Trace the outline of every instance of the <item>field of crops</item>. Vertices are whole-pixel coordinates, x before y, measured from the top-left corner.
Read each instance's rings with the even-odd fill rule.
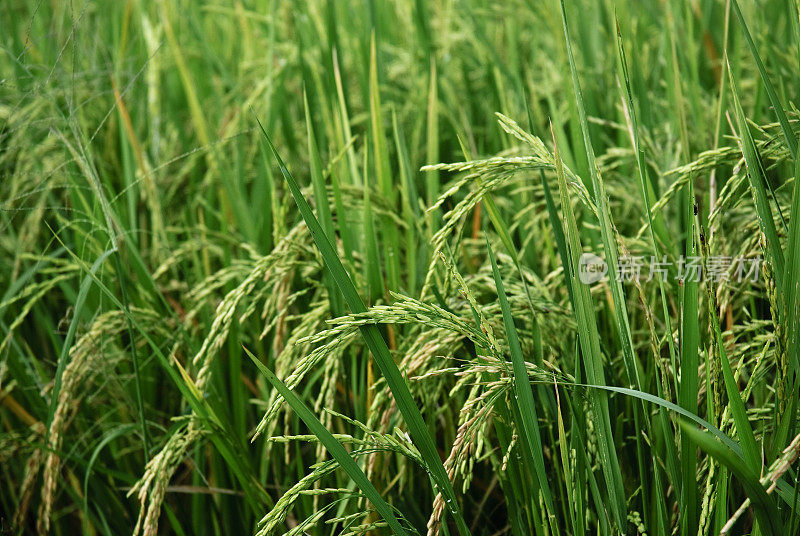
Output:
[[[0,535],[319,535],[476,536],[800,534],[800,202],[797,107],[800,97],[800,2],[796,0],[396,0],[153,0],[3,0],[0,4]]]

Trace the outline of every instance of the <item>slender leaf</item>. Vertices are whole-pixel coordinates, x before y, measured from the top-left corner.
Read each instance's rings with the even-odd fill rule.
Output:
[[[330,433],[316,416],[295,393],[290,390],[279,378],[245,347],[243,346],[245,352],[260,371],[319,440],[342,468],[356,484],[388,524],[394,534],[401,536],[408,534],[395,515],[394,510],[383,498],[342,444]]]
[[[397,405],[409,429],[410,434],[428,468],[439,492],[443,496],[449,511],[453,515],[460,534],[464,536],[470,534],[458,505],[453,488],[429,431],[403,377],[392,358],[386,343],[376,326],[372,324],[360,325],[361,333],[379,368],[394,396]],[[328,240],[292,175],[286,167],[265,131],[261,127],[264,139],[272,151],[297,205],[324,260],[331,272],[350,309],[354,313],[366,312],[366,308],[335,250]]]

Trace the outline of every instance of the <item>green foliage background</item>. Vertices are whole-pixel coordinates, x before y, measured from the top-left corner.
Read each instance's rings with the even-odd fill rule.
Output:
[[[0,12],[0,532],[71,534],[514,534],[795,534],[800,528],[797,499],[800,240],[797,141],[800,24],[795,0],[722,0],[372,1],[5,0]],[[602,256],[613,273],[630,254],[672,265],[666,277],[581,283],[579,256],[586,251]],[[676,266],[691,255],[707,270],[716,257],[764,259],[756,281],[736,281],[733,265],[721,280],[682,280]]]

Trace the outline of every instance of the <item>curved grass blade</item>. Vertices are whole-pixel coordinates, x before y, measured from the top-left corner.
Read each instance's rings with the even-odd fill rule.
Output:
[[[393,509],[383,498],[342,444],[329,432],[317,417],[296,394],[292,391],[267,367],[247,349],[243,346],[244,351],[270,383],[286,401],[297,415],[308,427],[312,433],[316,436],[342,468],[355,483],[385,520],[395,535],[402,536],[408,534],[395,515]]]
[[[789,390],[789,386],[796,385],[797,377],[797,371],[800,366],[798,359],[800,352],[800,172],[800,159],[795,159],[795,179],[792,198],[789,233],[787,238],[786,257],[786,274],[782,296],[784,300],[784,317],[786,333],[786,362],[781,364],[784,377],[780,377],[778,381],[783,382],[785,391],[792,393],[788,406],[791,410],[786,412],[779,417],[779,425],[773,437],[773,456],[786,446],[788,431],[796,427],[796,413],[794,409],[798,401],[796,388]]]
[[[778,536],[785,534],[779,513],[773,499],[767,495],[756,474],[749,469],[746,465],[742,464],[740,459],[721,443],[713,438],[708,432],[704,432],[685,422],[680,422],[683,435],[689,438],[704,451],[724,465],[738,478],[751,502],[754,508],[759,527],[764,534]]]
[[[732,0],[732,6],[741,26],[746,41],[749,49],[754,59],[761,78],[764,85],[771,105],[778,119],[788,147],[794,160],[797,156],[797,143],[787,117],[780,102],[776,92],[768,76],[764,65],[753,40],[738,4],[737,0]]]
[[[784,258],[766,190],[766,180],[762,173],[762,168],[756,147],[741,105],[735,79],[732,70],[728,67],[731,91],[741,144],[741,148],[745,161],[748,177],[755,203],[759,226],[766,237],[767,243],[766,252],[771,258],[777,288],[783,289]]]
[[[626,388],[613,386],[593,384],[573,383],[559,381],[559,385],[570,387],[577,387],[593,389],[598,389],[634,397],[644,401],[652,403],[675,412],[682,416],[691,420],[710,431],[715,436],[740,458],[740,464],[743,460],[743,453],[741,447],[732,439],[712,424],[695,414],[690,412],[683,408],[658,396],[642,391]]]
[[[699,304],[698,287],[699,283],[695,277],[685,277],[683,288],[679,294],[680,300],[680,379],[678,385],[678,401],[681,406],[691,412],[696,412],[698,408],[698,400],[699,382],[698,378],[699,356]],[[681,520],[682,534],[690,534],[699,523],[697,487],[697,449],[688,438],[681,438]],[[697,257],[697,231],[696,222],[693,216],[694,206],[694,187],[690,180],[686,187],[688,201],[680,208],[684,211],[685,231],[685,259],[691,259]]]
[[[645,152],[640,143],[640,134],[629,71],[619,21],[615,16],[617,35],[617,57],[623,84],[619,84],[622,97],[623,108],[633,149],[636,156],[636,163],[644,208],[647,218],[652,250],[657,258],[661,258],[659,244],[656,234],[666,246],[667,252],[672,249],[671,242],[662,218],[660,214],[652,215],[652,205],[655,201],[653,182],[649,180],[645,160]],[[666,510],[659,468],[654,464],[654,484],[652,488],[655,493],[662,528],[668,526],[668,516]],[[668,334],[672,334],[672,322],[670,317],[667,297],[663,277],[657,276],[662,307],[663,320]],[[665,441],[666,455],[671,467],[677,467],[677,449],[674,443]],[[672,336],[667,336],[667,342],[671,363],[677,363],[677,353]],[[661,409],[656,422],[661,425],[666,437],[666,419]],[[644,412],[645,418],[648,422],[648,433],[653,433],[648,414]],[[645,477],[641,476],[642,481],[645,482]],[[663,388],[658,389],[663,394]]]
[[[207,399],[201,395],[193,381],[178,360],[167,357],[159,346],[131,312],[103,282],[91,268],[62,242],[56,234],[56,238],[70,256],[117,309],[122,311],[135,329],[148,344],[156,358],[198,418],[208,425],[210,432],[210,439],[228,464],[245,492],[245,497],[253,513],[258,513],[264,505],[272,507],[272,501],[255,476],[241,452],[236,452],[239,443],[231,432],[225,426],[225,421],[219,418]]]
[[[359,327],[363,338],[394,397],[398,408],[409,429],[409,433],[415,445],[418,449],[437,488],[445,500],[448,510],[454,518],[459,532],[462,536],[471,534],[456,501],[456,496],[432,437],[412,396],[404,378],[393,359],[386,343],[376,325],[368,324]],[[259,120],[264,138],[272,152],[288,185],[296,203],[323,258],[326,265],[330,270],[352,313],[363,313],[367,310],[354,284],[338,256],[337,252],[324,233],[308,202],[302,194],[297,183],[283,162]]]
[[[84,516],[88,516],[90,505],[89,494],[89,483],[93,468],[98,457],[103,449],[107,445],[118,437],[122,436],[136,427],[136,424],[131,423],[120,425],[103,437],[94,449],[86,465],[83,483],[83,506]]]
[[[377,186],[381,195],[393,210],[396,204],[396,195],[393,185],[386,138],[381,111],[380,92],[378,78],[379,70],[375,31],[373,30],[370,43],[369,86],[370,119],[371,133],[367,145],[372,142],[375,175],[377,179]],[[388,215],[381,218],[381,228],[383,236],[383,254],[386,270],[386,282],[390,291],[399,291],[400,271],[400,254],[398,230]],[[365,179],[369,171],[365,169]]]
[[[414,202],[419,198],[411,170],[412,169],[407,148],[394,110],[392,110],[392,125],[401,182],[401,202],[403,219],[408,222],[420,222],[419,208]],[[417,248],[418,238],[422,233],[417,225],[409,225],[406,230],[406,247],[405,251],[406,263],[406,275],[407,279],[406,286],[409,295],[416,296],[417,288],[417,258],[418,253]]]
[[[113,248],[101,254],[94,262],[89,269],[89,272],[84,278],[80,286],[74,308],[74,313],[66,334],[59,357],[52,390],[51,399],[48,410],[47,429],[48,434],[55,413],[62,382],[64,370],[67,364],[70,349],[82,314],[82,309],[97,272],[109,256],[115,253],[117,249]]]
[[[605,378],[597,320],[594,314],[594,302],[588,286],[580,281],[579,277],[582,248],[576,221],[569,199],[563,165],[554,133],[553,136],[555,161],[563,215],[565,236],[567,240],[569,261],[569,276],[567,282],[572,287],[573,309],[578,330],[578,338],[588,381],[594,384],[605,385]],[[618,527],[624,527],[626,522],[626,502],[618,456],[614,444],[607,395],[603,393],[593,393],[590,398],[597,423],[596,427],[599,451],[603,473],[608,490],[610,509]]]
[[[760,474],[762,470],[761,452],[756,441],[754,433],[748,417],[744,402],[729,361],[722,336],[719,319],[715,307],[711,307],[709,314],[711,322],[712,334],[715,338],[728,399],[728,404],[733,417],[735,428],[742,446],[744,460],[753,472]],[[708,247],[703,247],[703,256],[708,259]]]
[[[322,172],[322,166],[310,111],[307,93],[304,91],[304,108],[306,120],[309,157],[309,168],[314,194],[317,201],[317,206],[324,232],[330,238],[334,236],[334,225]],[[341,296],[335,292],[335,285],[332,281],[327,269],[325,269],[324,282],[329,292],[329,298],[333,314],[339,317],[343,312],[343,307],[341,303]]]
[[[554,520],[555,513],[545,467],[540,433],[536,408],[524,358],[508,300],[491,245],[487,238],[487,248],[500,304],[512,360],[515,397],[527,441],[527,446],[530,455],[534,462],[534,468],[544,500],[552,530],[555,535],[559,532]]]
[[[105,194],[94,165],[90,162],[86,152],[84,141],[74,124],[70,124],[78,144],[73,146],[62,133],[56,132],[58,137],[73,157],[79,168],[89,183],[96,196],[105,220],[106,232],[112,245],[111,251],[114,255],[115,264],[124,310],[129,312],[129,303],[123,275],[119,239],[116,231],[119,227],[116,222],[111,206]],[[131,348],[131,352],[138,414],[140,421],[145,457],[149,459],[149,439],[144,412],[144,408],[142,392],[142,383],[139,360],[135,344]],[[128,322],[128,333],[133,339],[133,327],[130,321],[130,316],[126,314]],[[51,412],[48,416],[48,429],[53,416]],[[54,410],[54,400],[51,404],[51,410]]]
[[[615,273],[618,266],[618,250],[605,187],[597,164],[590,134],[588,120],[571,44],[564,1],[560,0],[563,29],[569,61],[572,83],[588,162],[603,245],[610,273]],[[630,386],[641,388],[641,383],[636,366],[626,301],[621,282],[618,278],[611,277],[608,282],[611,289],[615,315],[625,365]]]

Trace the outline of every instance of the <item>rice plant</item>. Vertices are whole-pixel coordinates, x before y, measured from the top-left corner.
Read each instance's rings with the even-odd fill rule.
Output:
[[[611,0],[346,2],[73,0],[69,2],[5,0],[0,15],[0,534],[353,535],[800,535],[800,204],[797,103],[800,98],[800,4],[795,0]]]

